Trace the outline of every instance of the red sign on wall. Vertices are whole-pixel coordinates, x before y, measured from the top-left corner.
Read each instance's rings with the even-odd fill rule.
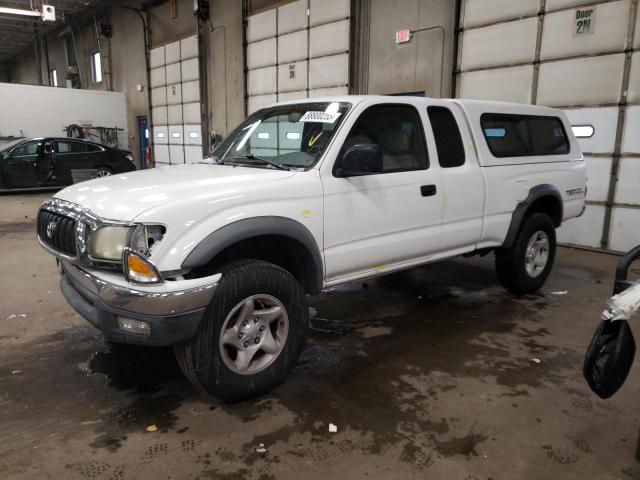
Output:
[[[411,32],[408,28],[404,30],[396,31],[395,36],[395,40],[396,44],[401,44],[409,42],[411,39]]]

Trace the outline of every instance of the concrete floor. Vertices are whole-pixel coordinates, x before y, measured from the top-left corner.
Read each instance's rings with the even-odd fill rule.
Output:
[[[0,196],[0,263],[3,272],[0,293],[0,478],[23,479],[177,479],[366,478],[527,479],[640,478],[640,466],[634,460],[640,415],[640,369],[636,366],[623,390],[609,401],[600,401],[588,389],[581,375],[582,355],[610,292],[616,257],[562,248],[553,275],[541,294],[522,297],[510,295],[496,283],[492,258],[457,259],[326,292],[312,299],[313,331],[298,365],[285,383],[271,394],[242,404],[226,405],[195,390],[180,374],[170,350],[111,346],[66,304],[59,292],[55,261],[36,244],[34,222],[37,206],[48,194]],[[330,421],[338,427],[337,434],[327,431]],[[157,425],[157,432],[147,432],[148,425]]]

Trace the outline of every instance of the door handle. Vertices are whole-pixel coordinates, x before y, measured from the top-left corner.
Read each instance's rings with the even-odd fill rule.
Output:
[[[422,185],[420,188],[421,195],[424,197],[433,196],[437,193],[437,190],[436,185]]]

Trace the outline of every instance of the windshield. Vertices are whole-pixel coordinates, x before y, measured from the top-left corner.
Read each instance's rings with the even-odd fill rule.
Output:
[[[19,139],[7,141],[0,141],[0,152],[6,151],[26,140],[25,138],[19,138]]]
[[[336,102],[313,102],[278,106],[259,110],[250,116],[223,141],[213,154],[214,158],[220,163],[229,164],[239,164],[269,168],[310,168],[316,163],[326,148],[351,104]]]

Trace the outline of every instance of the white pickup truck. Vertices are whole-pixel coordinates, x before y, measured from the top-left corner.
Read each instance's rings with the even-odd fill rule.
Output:
[[[316,294],[324,288],[464,254],[495,252],[497,278],[514,292],[532,292],[543,285],[553,265],[556,247],[555,228],[584,212],[587,170],[571,127],[562,111],[543,107],[503,103],[406,97],[346,96],[281,103],[255,112],[227,137],[203,164],[182,165],[116,175],[67,187],[42,205],[38,219],[39,243],[58,258],[62,291],[71,305],[111,341],[151,345],[173,345],[184,374],[200,388],[231,401],[259,394],[282,382],[300,355],[309,321],[305,294]]]

